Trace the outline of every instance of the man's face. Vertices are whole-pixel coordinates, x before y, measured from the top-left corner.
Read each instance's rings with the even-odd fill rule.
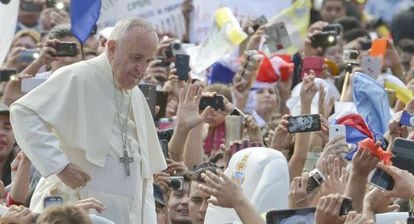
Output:
[[[0,158],[6,158],[10,153],[12,151],[15,140],[11,126],[9,119],[9,115],[5,114],[0,114]]]
[[[209,196],[199,189],[199,183],[194,181],[192,181],[190,190],[189,211],[190,218],[192,222],[192,224],[203,224],[206,213],[206,212],[208,205],[207,199],[208,201]]]
[[[135,27],[129,30],[124,39],[116,41],[112,40],[107,41],[108,53],[108,57],[115,77],[121,88],[128,89],[134,88],[145,75],[145,71],[157,48],[157,42],[158,40],[155,32],[141,27]]]
[[[325,2],[321,10],[321,16],[323,20],[329,23],[333,23],[334,22],[338,19],[345,16],[346,14],[345,8],[343,4],[340,0],[325,0]]]
[[[189,206],[188,208],[189,199],[188,195],[189,193],[190,183],[191,182],[188,181],[184,182],[183,190],[179,191],[171,191],[170,196],[168,202],[168,207],[170,218],[172,223],[191,223],[191,221],[189,215]]]

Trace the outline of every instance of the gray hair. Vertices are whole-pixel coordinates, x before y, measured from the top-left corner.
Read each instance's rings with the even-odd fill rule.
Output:
[[[108,40],[112,40],[119,41],[125,38],[125,37],[129,30],[130,30],[135,27],[140,27],[145,29],[146,30],[155,32],[155,30],[151,24],[143,19],[139,17],[134,17],[132,18],[125,18],[118,21],[115,26],[113,31],[112,31],[110,36]]]

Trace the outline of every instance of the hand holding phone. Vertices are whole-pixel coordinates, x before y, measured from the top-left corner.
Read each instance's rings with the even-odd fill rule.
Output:
[[[369,183],[375,186],[384,190],[388,190],[389,191],[393,189],[395,183],[393,178],[387,173],[382,169],[378,168],[377,168],[372,172],[370,174],[369,179]]]
[[[11,76],[16,74],[18,73],[16,69],[4,69],[0,70],[0,81],[9,81]]]
[[[314,48],[318,48],[320,47],[325,49],[331,46],[335,46],[337,42],[337,35],[335,31],[325,31],[315,34],[310,38],[312,47]]]
[[[343,125],[330,125],[329,128],[329,142],[331,142],[335,139],[342,138],[346,138],[346,127]]]

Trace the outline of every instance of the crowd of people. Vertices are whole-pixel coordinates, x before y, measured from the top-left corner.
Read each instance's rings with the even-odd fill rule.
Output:
[[[247,39],[200,74],[185,70],[178,61],[189,43],[189,32],[181,37],[159,31],[141,17],[120,19],[113,27],[101,27],[82,44],[70,31],[70,1],[62,0],[50,8],[50,1],[34,0],[21,0],[16,32],[8,54],[0,69],[1,102],[0,107],[0,223],[147,223],[170,224],[234,223],[259,224],[306,223],[327,224],[410,223],[414,218],[414,178],[411,167],[414,160],[410,153],[398,154],[396,149],[402,141],[408,149],[414,146],[414,33],[414,1],[395,0],[395,4],[407,6],[402,8],[394,7],[384,14],[378,13],[388,1],[344,0],[322,0],[320,6],[313,1],[307,35],[298,51],[293,54],[269,53],[268,25],[253,17],[239,23]],[[182,11],[187,32],[191,24],[192,0],[183,0]],[[403,165],[396,160],[399,155],[405,159]]]

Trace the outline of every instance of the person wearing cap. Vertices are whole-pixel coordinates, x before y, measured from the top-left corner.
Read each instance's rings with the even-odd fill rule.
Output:
[[[6,105],[1,103],[0,106],[0,170],[1,180],[5,187],[11,183],[11,164],[17,154],[14,150],[15,139],[13,133],[12,126],[9,120],[9,109]]]

